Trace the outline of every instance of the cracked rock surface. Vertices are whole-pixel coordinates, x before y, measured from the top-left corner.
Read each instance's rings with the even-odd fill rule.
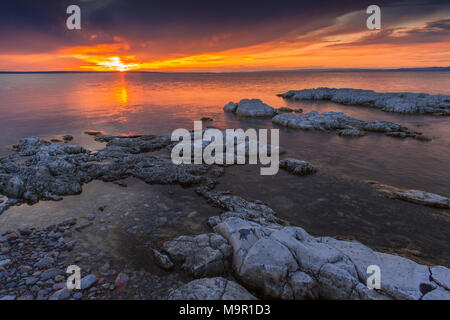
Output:
[[[209,219],[209,223],[215,232],[219,234],[228,241],[232,248],[232,271],[238,281],[261,298],[286,299],[373,299],[377,300],[388,299],[448,299],[450,278],[450,270],[442,266],[430,267],[399,256],[377,252],[357,242],[343,241],[327,237],[313,237],[300,227],[286,226],[279,224],[272,209],[262,204],[245,200],[240,197],[213,191],[202,191],[203,196],[225,210],[233,210]],[[366,284],[371,273],[367,273],[368,266],[379,266],[381,273],[381,289],[369,289]]]
[[[333,102],[344,104],[359,105],[380,109],[387,112],[404,113],[412,113],[439,115],[450,116],[450,96],[444,95],[431,95],[423,93],[411,93],[407,92],[401,93],[380,93],[370,90],[366,90],[346,88],[341,89],[329,88],[318,88],[314,89],[292,90],[279,95],[285,99],[296,100],[329,100]]]
[[[182,264],[182,268],[188,273],[197,278],[202,277],[220,276],[224,274],[228,268],[229,264],[229,259],[231,255],[231,247],[223,237],[214,233],[202,234],[194,237],[188,236],[181,236],[171,241],[167,241],[163,245],[164,250],[169,254],[173,261]]]
[[[279,114],[272,118],[272,122],[278,125],[290,128],[306,130],[331,131],[335,131],[338,135],[359,137],[364,135],[368,132],[375,132],[384,133],[389,136],[404,138],[412,138],[426,141],[430,139],[425,137],[420,132],[409,132],[407,128],[397,123],[380,120],[370,121],[366,121],[350,117],[341,112],[326,112],[320,113],[314,110],[308,113],[298,115],[290,113]]]
[[[0,206],[0,214],[10,206],[25,203],[34,204],[41,200],[61,200],[63,196],[78,194],[82,192],[82,185],[96,179],[108,182],[124,179],[131,176],[142,180],[148,183],[169,184],[178,184],[185,186],[204,184],[213,184],[217,173],[207,174],[215,166],[188,164],[175,165],[171,160],[169,149],[172,143],[169,135],[148,135],[137,137],[97,137],[108,144],[105,148],[96,152],[91,152],[79,146],[69,145],[52,144],[36,137],[22,139],[18,145],[14,146],[15,151],[8,156],[0,159],[0,193],[8,196],[8,201]],[[158,150],[162,151],[156,155],[147,153]]]
[[[255,300],[257,299],[243,287],[236,282],[220,277],[214,278],[205,278],[194,280],[179,288],[170,293],[168,299],[171,300]]]

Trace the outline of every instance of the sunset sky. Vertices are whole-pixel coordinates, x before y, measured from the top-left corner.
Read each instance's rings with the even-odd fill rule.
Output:
[[[426,0],[398,1],[324,1],[320,0],[310,1],[272,1],[218,0],[200,1],[70,0],[46,0],[32,1],[17,0],[0,2],[0,71],[110,71],[140,70],[155,71],[242,71],[331,68],[384,68],[450,66],[450,1],[430,1]],[[66,26],[66,9],[71,3],[81,7],[81,30],[68,30]],[[381,30],[368,30],[366,26],[366,7],[376,3],[381,9]]]

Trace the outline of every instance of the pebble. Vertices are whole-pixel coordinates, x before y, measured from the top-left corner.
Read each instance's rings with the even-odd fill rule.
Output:
[[[60,282],[65,280],[65,277],[61,275],[57,275],[54,279],[55,282]]]
[[[81,292],[77,292],[73,294],[72,298],[75,300],[80,300],[82,298],[82,294]]]
[[[54,259],[48,256],[46,256],[38,261],[34,266],[38,268],[45,267],[53,264],[55,261]]]
[[[120,272],[117,276],[114,283],[115,288],[116,288],[119,290],[124,290],[127,285],[129,278],[127,274]]]
[[[71,218],[67,218],[63,220],[63,224],[74,225],[77,223],[77,219],[72,217]]]
[[[67,134],[68,135],[65,135],[62,137],[65,143],[66,141],[66,143],[73,140],[75,138],[71,135]]]
[[[32,277],[29,277],[25,279],[25,284],[29,286],[29,285],[33,285],[40,279]]]
[[[6,240],[9,241],[15,240],[19,238],[18,234],[15,232],[10,232],[12,233],[8,233],[6,236]]]
[[[46,300],[48,295],[48,291],[44,289],[43,290],[39,290],[37,295],[36,300]]]
[[[50,300],[66,300],[70,298],[71,292],[69,289],[65,288],[64,288],[55,292],[49,299]]]
[[[63,273],[62,271],[55,268],[50,268],[52,269],[48,269],[41,273],[40,280],[43,281],[55,278],[58,275],[64,274]]]
[[[1,261],[0,262],[0,267],[4,267],[10,265],[12,263],[10,259],[5,259]]]
[[[84,290],[90,288],[97,280],[96,276],[92,274],[89,274],[81,279],[81,289]]]

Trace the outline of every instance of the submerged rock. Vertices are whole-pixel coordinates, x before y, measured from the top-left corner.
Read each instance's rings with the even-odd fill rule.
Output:
[[[354,137],[359,137],[367,135],[368,134],[364,131],[357,129],[351,128],[353,129],[346,129],[338,130],[337,134],[341,136]],[[390,133],[388,133],[385,135],[390,135]]]
[[[444,95],[431,95],[423,93],[380,93],[370,90],[352,89],[346,88],[342,89],[328,88],[319,88],[315,89],[293,90],[279,95],[285,99],[298,100],[329,100],[337,103],[366,106],[380,109],[387,112],[406,113],[416,113],[438,115],[450,115],[450,96]]]
[[[396,136],[392,133],[400,133],[404,134],[404,137],[409,137],[421,140],[425,140],[421,133],[415,132],[409,132],[407,128],[399,124],[382,120],[370,121],[366,121],[350,117],[341,112],[325,112],[321,114],[316,111],[312,111],[308,113],[297,115],[289,113],[276,115],[272,120],[273,123],[290,128],[306,130],[333,131],[337,131],[337,134],[347,136],[362,136],[366,134],[365,132],[379,132]]]
[[[83,133],[91,136],[99,136],[103,134],[102,131],[89,130],[87,131],[86,131]]]
[[[386,196],[392,198],[420,204],[432,207],[441,208],[450,208],[450,199],[447,197],[419,190],[409,189],[403,189],[379,183],[375,181],[368,181],[366,182],[375,187],[377,191]]]
[[[226,211],[222,216],[216,217],[211,217],[208,222],[213,227],[221,221],[223,217],[233,216],[237,215],[244,219],[270,225],[275,223],[286,224],[286,222],[275,216],[275,212],[269,207],[260,201],[248,201],[238,196],[225,192],[221,192],[213,191],[203,187],[199,187],[196,191],[200,195],[204,197],[209,203]]]
[[[281,107],[276,111],[282,112],[286,112],[290,113],[294,111],[294,110],[288,107]]]
[[[215,278],[206,278],[194,280],[171,292],[168,297],[169,300],[255,300],[257,299],[243,287],[236,282],[220,277]]]
[[[225,111],[234,113],[239,116],[246,117],[270,117],[276,114],[276,110],[258,99],[242,99],[239,103],[235,103],[231,102],[224,106]]]
[[[67,143],[73,140],[75,138],[71,135],[65,135],[62,137],[64,142]]]

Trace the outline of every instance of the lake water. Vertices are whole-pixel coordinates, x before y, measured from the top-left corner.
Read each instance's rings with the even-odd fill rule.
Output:
[[[428,262],[436,262],[449,265],[450,253],[448,212],[393,200],[375,197],[361,181],[370,179],[398,187],[413,188],[450,196],[450,117],[393,114],[358,106],[345,106],[329,102],[296,102],[286,101],[275,95],[293,89],[324,87],[372,89],[381,92],[423,92],[433,94],[450,94],[450,72],[262,72],[256,73],[203,74],[118,73],[40,74],[0,74],[0,156],[8,153],[7,147],[24,137],[35,135],[48,139],[68,134],[75,136],[73,143],[92,148],[102,147],[82,132],[89,130],[100,130],[110,134],[149,133],[169,132],[177,128],[193,129],[193,120],[211,117],[215,126],[221,128],[273,128],[270,119],[245,119],[223,112],[222,108],[229,101],[237,102],[244,98],[257,98],[274,107],[286,106],[319,111],[341,111],[351,116],[365,120],[384,120],[397,122],[432,138],[432,142],[423,142],[411,139],[398,139],[378,134],[370,134],[361,138],[343,138],[332,133],[312,132],[280,128],[280,144],[287,149],[287,156],[308,161],[319,167],[319,174],[313,177],[299,178],[282,172],[278,177],[261,178],[251,166],[231,168],[219,187],[236,190],[249,197],[260,198],[270,203],[282,217],[302,226],[314,234],[355,238],[372,247],[383,250],[407,248],[422,252],[420,258]]]

